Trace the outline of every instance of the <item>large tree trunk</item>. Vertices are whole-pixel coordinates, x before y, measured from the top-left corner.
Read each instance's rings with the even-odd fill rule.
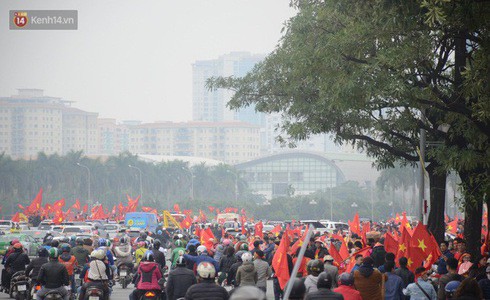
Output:
[[[437,166],[435,163],[431,163],[426,169],[429,175],[430,185],[430,210],[428,218],[428,222],[427,226],[429,230],[434,236],[438,243],[444,242],[445,226],[444,216],[445,210],[445,202],[446,180],[447,176],[446,172],[437,172]]]
[[[477,257],[480,255],[481,241],[482,217],[484,193],[479,181],[474,179],[481,173],[474,173],[460,172],[460,177],[462,182],[465,201],[464,237],[466,241],[467,250],[473,257]]]

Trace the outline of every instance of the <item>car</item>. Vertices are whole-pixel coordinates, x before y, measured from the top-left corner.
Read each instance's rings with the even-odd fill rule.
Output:
[[[319,221],[317,220],[301,220],[300,222],[308,227],[308,226],[312,225],[314,228],[314,232],[318,232],[321,234],[323,234],[328,231],[327,227]],[[306,228],[305,229],[306,231]]]
[[[14,239],[18,239],[23,246],[26,250],[28,255],[33,256],[37,255],[37,251],[42,244],[29,235],[22,233],[17,233],[15,234],[6,234],[0,236],[0,255],[5,255],[6,251],[10,245],[10,242]]]
[[[110,239],[114,238],[122,227],[121,225],[113,223],[107,223],[109,224],[104,224],[103,229],[109,236]]]
[[[61,232],[61,234],[70,236],[71,235],[82,234],[86,234],[91,235],[93,231],[93,228],[90,226],[64,226],[64,227]]]
[[[0,230],[7,231],[12,227],[13,224],[14,226],[14,222],[10,220],[0,220]]]
[[[328,229],[326,230],[330,233],[333,233],[339,230],[344,233],[348,233],[349,231],[349,226],[347,223],[339,222],[325,221],[327,222],[320,222]]]
[[[266,224],[264,225],[263,226],[263,230],[262,228],[263,233],[265,233],[269,232],[276,227],[273,225]]]

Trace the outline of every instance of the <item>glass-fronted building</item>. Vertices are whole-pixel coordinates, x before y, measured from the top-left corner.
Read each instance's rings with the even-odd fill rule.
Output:
[[[288,152],[264,157],[244,163],[239,164],[235,166],[239,172],[241,178],[248,182],[249,187],[256,192],[263,195],[268,199],[293,193],[297,195],[308,194],[318,191],[325,191],[329,188],[334,187],[346,180],[344,175],[334,162],[323,155],[314,153],[304,152]]]

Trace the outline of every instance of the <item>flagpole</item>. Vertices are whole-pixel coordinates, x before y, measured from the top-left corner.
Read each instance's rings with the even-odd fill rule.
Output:
[[[288,300],[293,286],[294,280],[295,279],[299,269],[305,252],[310,239],[314,229],[313,225],[309,225],[307,233],[302,245],[292,272],[289,280],[286,286],[286,287],[283,299]]]
[[[129,168],[131,168],[135,169],[139,171],[139,176],[140,192],[140,201],[141,201],[140,203],[142,206],[143,202],[142,200],[143,196],[142,181],[142,173],[141,169],[137,167],[132,165],[128,165]]]

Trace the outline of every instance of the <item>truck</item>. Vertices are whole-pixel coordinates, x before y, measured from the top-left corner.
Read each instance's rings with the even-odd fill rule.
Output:
[[[147,231],[155,232],[158,225],[157,215],[153,213],[143,212],[132,212],[126,214],[125,221],[125,225],[128,229],[137,230],[149,230]]]

